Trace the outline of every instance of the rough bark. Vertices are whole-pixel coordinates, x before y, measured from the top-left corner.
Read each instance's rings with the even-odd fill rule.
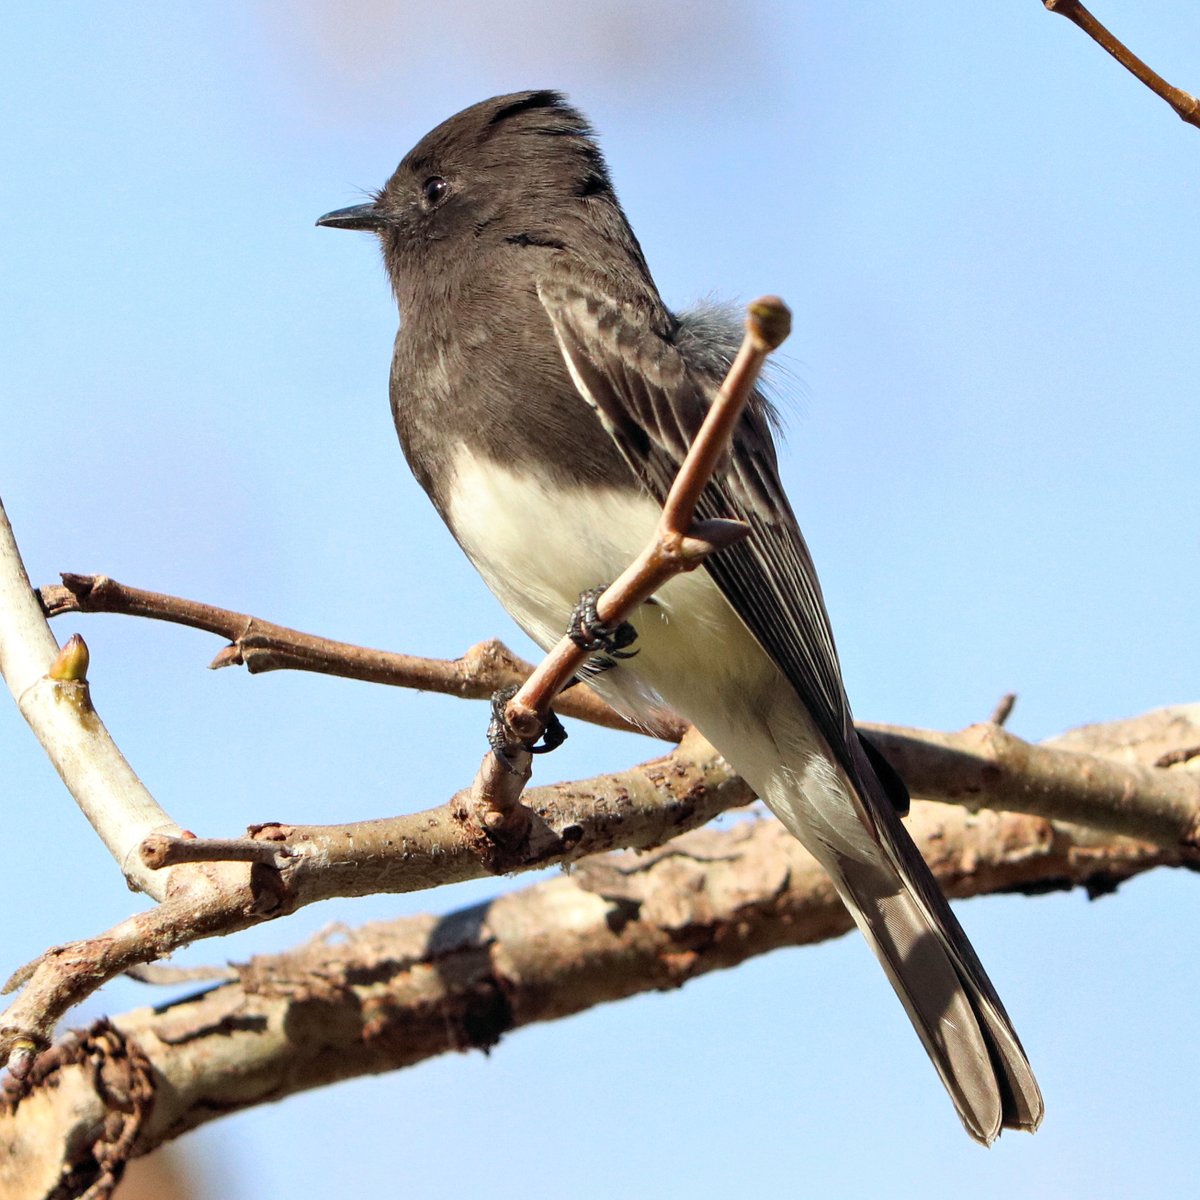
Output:
[[[160,1009],[142,1008],[61,1040],[20,1086],[10,1080],[0,1118],[0,1194],[13,1199],[43,1195],[62,1177],[79,1184],[104,1178],[127,1151],[137,1156],[214,1117],[350,1077],[400,1068],[448,1052],[490,1048],[512,1030],[649,990],[667,989],[773,949],[823,940],[846,932],[851,922],[826,877],[794,839],[772,820],[744,820],[728,831],[696,830],[649,854],[620,853],[589,860],[569,874],[455,913],[377,923],[315,940],[290,953],[259,957],[237,968],[235,981]],[[919,803],[911,820],[913,833],[950,896],[1084,887],[1098,894],[1153,866],[1186,864],[1190,854],[1024,816]]]

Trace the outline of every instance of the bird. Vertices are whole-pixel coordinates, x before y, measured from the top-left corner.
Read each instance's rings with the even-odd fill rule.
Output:
[[[737,320],[716,304],[675,313],[662,300],[588,120],[557,90],[530,90],[486,99],[446,119],[418,142],[369,201],[323,215],[317,225],[375,233],[400,314],[390,376],[391,410],[408,465],[465,554],[518,625],[545,650],[559,641],[582,596],[618,576],[654,533],[664,498],[741,341]],[[769,401],[757,390],[733,435],[729,453],[699,499],[697,519],[732,518],[750,527],[747,538],[710,556],[700,570],[676,577],[629,616],[629,628],[594,656],[587,681],[614,706],[644,723],[668,709],[690,721],[824,868],[900,998],[969,1135],[986,1146],[1005,1128],[1035,1131],[1044,1105],[1030,1064],[997,992],[901,820],[909,799],[903,781],[854,725],[814,564],[780,480]]]

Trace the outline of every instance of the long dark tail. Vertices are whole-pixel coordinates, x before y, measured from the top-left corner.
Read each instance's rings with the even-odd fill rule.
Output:
[[[870,806],[883,853],[876,863],[834,852],[831,870],[836,885],[891,981],[943,1081],[969,1134],[986,1146],[1006,1127],[1034,1132],[1042,1120],[1044,1105],[1035,1077],[1006,1012],[981,963],[928,868],[891,805],[882,800]]]

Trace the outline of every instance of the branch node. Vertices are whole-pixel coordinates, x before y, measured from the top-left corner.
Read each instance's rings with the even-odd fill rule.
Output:
[[[504,710],[504,719],[513,733],[523,741],[531,741],[540,736],[543,726],[543,719],[538,709],[523,699],[519,691],[507,703]]]
[[[499,865],[496,855],[497,847],[506,851],[505,859],[509,859],[527,841],[532,824],[532,812],[521,801],[521,795],[531,775],[531,756],[529,750],[519,749],[509,753],[507,762],[491,751],[485,756],[470,790],[469,815],[485,836],[485,842],[475,842],[475,848],[484,866],[493,873],[512,868]]]
[[[106,586],[112,583],[111,578],[105,575],[87,575],[65,572],[60,574],[60,578],[64,587],[73,595],[79,604],[81,609],[85,611],[88,603],[93,597],[104,590]]]
[[[704,556],[735,545],[749,537],[752,531],[748,524],[739,520],[719,518],[695,522],[684,539],[684,543],[699,542],[704,545]]]
[[[8,1059],[7,1068],[11,1076],[18,1081],[22,1081],[27,1078],[37,1055],[45,1046],[40,1047],[31,1037],[18,1036],[14,1041]]]

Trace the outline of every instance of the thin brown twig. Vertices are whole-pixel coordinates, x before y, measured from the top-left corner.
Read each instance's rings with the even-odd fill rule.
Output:
[[[150,963],[132,966],[124,972],[126,977],[153,987],[169,987],[187,983],[217,981],[228,982],[237,978],[237,970],[227,965],[202,965],[190,967],[181,967],[165,963]]]
[[[1200,745],[1195,746],[1181,747],[1166,752],[1156,759],[1154,766],[1160,768],[1167,768],[1186,763],[1200,756]]]
[[[698,568],[709,555],[744,538],[750,530],[740,521],[727,520],[694,521],[695,507],[726,449],[767,357],[790,333],[790,311],[779,297],[762,297],[748,305],[745,334],[740,348],[674,480],[653,536],[634,562],[602,593],[595,606],[600,621],[615,628],[674,576]],[[504,719],[516,740],[503,757],[493,752],[484,757],[471,789],[477,818],[491,836],[503,841],[520,841],[526,835],[529,819],[519,800],[531,774],[531,756],[527,746],[541,736],[557,696],[584,664],[590,652],[565,634],[505,705]]]
[[[749,529],[737,521],[709,521],[694,525],[694,514],[699,498],[725,452],[767,356],[785,340],[790,330],[790,312],[779,297],[763,297],[749,305],[745,336],[738,353],[670,489],[656,531],[642,553],[602,594],[596,604],[598,617],[608,625],[618,625],[676,574],[696,569],[709,555],[745,537]],[[539,736],[552,701],[582,665],[588,654],[566,635],[555,646],[508,704],[507,719],[516,733],[527,738]]]
[[[242,862],[259,863],[273,867],[282,867],[290,854],[285,848],[247,838],[199,838],[192,836],[151,835],[143,840],[139,848],[140,858],[147,867],[157,870],[187,863],[226,862]]]
[[[1171,106],[1181,119],[1200,128],[1200,99],[1168,83],[1130,50],[1117,38],[1078,0],[1042,0],[1045,8],[1072,21],[1148,88]]]
[[[284,669],[300,670],[472,699],[486,699],[502,687],[519,685],[534,668],[494,638],[477,644],[456,660],[448,661],[368,648],[313,635],[243,613],[192,600],[125,585],[105,575],[62,574],[63,585],[48,585],[37,590],[43,609],[50,618],[71,612],[131,615],[202,630],[230,640],[210,664],[214,669],[243,664],[251,674]],[[585,685],[563,694],[557,706],[560,714],[618,730],[644,733],[677,742],[686,729],[686,723],[664,715],[653,728],[641,728],[614,710]]]

